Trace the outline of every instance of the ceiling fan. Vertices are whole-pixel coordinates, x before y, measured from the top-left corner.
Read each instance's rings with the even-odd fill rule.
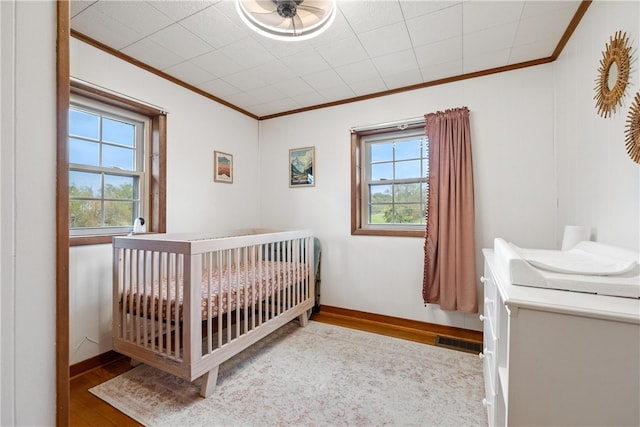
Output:
[[[240,16],[246,24],[259,33],[265,36],[279,40],[304,40],[315,36],[323,32],[332,22],[335,17],[336,9],[335,0],[237,0],[237,8]]]

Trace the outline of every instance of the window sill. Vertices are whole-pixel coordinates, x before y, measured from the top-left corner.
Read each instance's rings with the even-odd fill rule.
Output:
[[[114,235],[88,236],[69,237],[69,246],[82,246],[104,244],[112,244],[113,237],[120,236],[126,236],[126,234],[118,234]]]
[[[403,237],[424,237],[424,230],[393,230],[373,229],[369,229],[357,228],[352,230],[351,234],[354,235],[380,236]]]

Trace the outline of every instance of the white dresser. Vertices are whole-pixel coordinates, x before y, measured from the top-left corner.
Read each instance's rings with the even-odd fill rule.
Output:
[[[484,249],[485,265],[483,278],[485,298],[482,319],[484,323],[484,349],[480,356],[483,360],[487,409],[490,426],[589,426],[640,426],[640,300],[634,299],[512,285],[504,272],[497,268],[493,250]]]

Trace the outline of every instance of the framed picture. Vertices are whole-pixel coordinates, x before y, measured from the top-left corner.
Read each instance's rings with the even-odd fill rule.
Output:
[[[289,187],[315,186],[315,181],[314,171],[315,167],[315,147],[304,147],[306,148],[289,149]]]
[[[233,183],[233,155],[217,151],[214,151],[214,182]]]

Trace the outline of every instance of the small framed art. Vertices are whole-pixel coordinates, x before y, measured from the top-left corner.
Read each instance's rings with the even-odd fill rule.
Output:
[[[217,151],[214,151],[214,182],[233,183],[233,155]]]
[[[314,173],[315,165],[315,147],[307,147],[303,148],[289,149],[289,186],[292,187],[315,186],[315,181]]]

